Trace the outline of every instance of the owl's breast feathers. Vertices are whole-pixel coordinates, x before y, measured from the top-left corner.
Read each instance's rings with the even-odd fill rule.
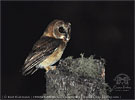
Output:
[[[37,71],[37,68],[36,68],[40,63],[41,65],[47,63],[52,64],[58,61],[60,58],[66,46],[66,43],[61,40],[62,39],[57,39],[49,37],[46,37],[44,36],[40,38],[41,39],[37,41],[34,45],[32,49],[32,52],[30,53],[25,61],[23,69],[23,75],[32,74],[36,71]]]

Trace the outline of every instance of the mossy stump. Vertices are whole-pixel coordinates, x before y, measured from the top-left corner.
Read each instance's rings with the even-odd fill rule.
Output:
[[[105,65],[104,59],[102,59],[98,60],[93,58],[93,56],[86,58],[85,58],[82,53],[80,58],[73,59],[72,57],[68,57],[62,60],[60,60],[56,70],[50,71],[46,74],[46,94],[43,95],[47,97],[45,100],[107,100],[108,96],[106,92],[106,88],[107,84],[105,82],[105,75],[104,70],[105,72],[104,63]]]

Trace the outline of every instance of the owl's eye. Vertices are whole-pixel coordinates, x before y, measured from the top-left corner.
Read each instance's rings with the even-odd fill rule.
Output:
[[[63,27],[59,27],[59,32],[62,33],[66,33],[65,29]]]

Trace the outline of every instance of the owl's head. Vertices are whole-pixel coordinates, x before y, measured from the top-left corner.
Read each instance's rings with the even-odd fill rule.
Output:
[[[66,42],[68,42],[70,39],[71,28],[71,24],[69,22],[65,22],[62,20],[55,20],[51,22],[48,26],[45,33],[45,36],[48,36],[53,37],[57,39],[61,39],[65,41]]]

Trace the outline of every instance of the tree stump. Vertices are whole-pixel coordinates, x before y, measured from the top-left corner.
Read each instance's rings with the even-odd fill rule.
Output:
[[[106,90],[107,85],[105,82],[105,69],[104,64],[105,66],[105,61],[102,57],[100,60],[96,59],[94,59],[94,56],[89,56],[91,57],[85,58],[82,53],[80,58],[73,59],[73,57],[68,57],[64,59],[60,60],[56,70],[50,71],[46,74],[46,94],[43,95],[46,97],[45,100],[92,100],[108,100],[108,96]]]

